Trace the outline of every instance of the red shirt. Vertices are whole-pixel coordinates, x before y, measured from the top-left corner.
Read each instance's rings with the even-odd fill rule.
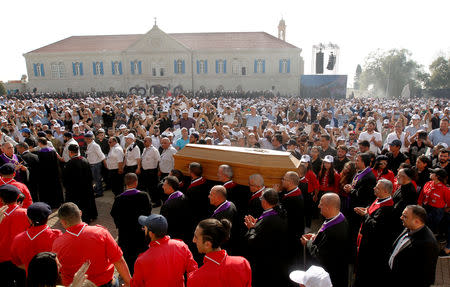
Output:
[[[192,254],[187,246],[183,241],[172,239],[168,236],[166,236],[158,240],[151,242],[148,250],[141,254],[135,262],[134,270],[134,274],[131,281],[131,287],[157,286],[160,287],[183,287],[185,282],[184,275],[185,272],[190,273],[198,269],[196,261],[194,261]]]
[[[428,181],[425,185],[420,194],[418,200],[418,205],[428,205],[437,208],[443,208],[446,206],[450,206],[450,189],[442,183],[440,182],[436,184],[434,181]]]
[[[5,213],[5,216],[0,224],[0,262],[4,262],[9,261],[12,259],[10,250],[14,237],[20,233],[26,230],[30,225],[26,212],[26,209],[22,208],[15,203],[13,204],[9,204],[7,209]]]
[[[319,183],[316,176],[312,170],[308,170],[305,176],[306,180],[307,178],[308,186],[308,193],[312,193],[315,191],[313,190],[319,189]]]
[[[37,254],[41,252],[51,252],[53,243],[56,238],[62,235],[62,233],[60,230],[52,229],[47,225],[42,225],[40,226],[34,226],[30,227],[25,231],[19,234],[15,237],[11,247],[11,251],[12,261],[15,265],[19,266],[24,265],[27,272],[28,265],[32,258]]]
[[[380,174],[382,173],[374,169],[372,169],[373,172],[377,180],[378,182],[378,180],[383,178],[388,180],[392,182],[393,186],[394,185],[395,177],[394,173],[390,170],[385,174]]]
[[[221,250],[219,251],[211,252],[205,255],[204,260],[204,265],[199,269],[191,274],[190,275],[188,281],[188,287],[205,287],[209,286],[214,287],[226,287],[230,286],[237,287],[251,287],[251,282],[252,280],[250,264],[244,257],[236,256],[228,256],[225,250]]]
[[[5,184],[9,184],[17,187],[20,191],[25,197],[22,206],[23,208],[27,208],[33,203],[32,198],[27,186],[25,184],[18,182],[14,179],[4,178],[0,177],[0,186]]]
[[[60,271],[63,285],[66,286],[71,285],[75,272],[88,260],[92,263],[86,273],[90,281],[99,286],[107,283],[113,279],[114,269],[114,264],[122,258],[122,251],[106,228],[99,226],[89,226],[85,222],[67,228],[66,232],[55,240],[51,251],[56,253],[61,265]]]
[[[327,191],[327,192],[331,191],[337,193],[339,193],[340,176],[335,170],[334,173],[334,183],[332,184],[330,184],[328,177],[328,171],[326,171],[325,174],[320,182],[320,185],[319,190],[323,191]]]

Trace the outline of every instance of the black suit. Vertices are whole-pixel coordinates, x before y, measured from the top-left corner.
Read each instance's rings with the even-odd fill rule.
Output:
[[[164,216],[167,220],[168,224],[168,235],[175,239],[181,239],[187,243],[191,242],[194,228],[191,214],[188,201],[185,195],[180,196],[180,197],[168,200],[161,206],[160,214]]]
[[[329,273],[332,283],[334,287],[347,287],[348,278],[349,248],[350,241],[349,234],[349,226],[346,220],[332,226],[317,234],[316,238],[307,242],[306,248],[313,259]]]
[[[423,226],[421,229],[409,235],[410,241],[403,246],[394,258],[390,278],[390,286],[407,286],[422,287],[429,286],[434,283],[435,277],[435,272],[439,251],[439,246],[432,232],[427,226]],[[394,243],[393,247],[394,249],[399,240],[409,230],[405,229],[400,235]]]
[[[248,214],[249,215],[253,216],[254,218],[258,218],[262,213],[264,210],[261,205],[261,201],[259,197],[255,197],[257,198],[252,199],[249,201]]]
[[[395,220],[395,232],[399,232],[403,229],[403,225],[400,217],[405,208],[409,205],[413,205],[417,204],[418,196],[414,185],[411,183],[405,185],[401,185],[393,194],[394,205],[393,220]]]
[[[205,183],[199,185],[193,186],[189,186],[186,191],[186,195],[189,201],[189,205],[192,213],[195,226],[200,221],[209,217],[211,210],[210,204],[208,196],[211,188],[210,184],[206,181]]]
[[[28,180],[26,184],[30,191],[31,197],[32,195],[33,202],[35,202],[39,201],[38,192],[38,183],[37,179],[39,170],[39,157],[35,154],[32,153],[28,151],[26,151],[22,154],[21,155],[22,159],[26,162],[28,168],[29,174]]]
[[[370,214],[366,214],[363,218],[363,222],[360,231],[361,237],[358,254],[358,259],[356,269],[356,280],[354,286],[383,286],[388,283],[387,280],[389,271],[388,260],[390,255],[389,250],[394,238],[393,226],[392,222],[393,206],[382,206]]]
[[[248,244],[248,258],[250,262],[252,271],[252,287],[267,286],[287,286],[289,283],[286,261],[287,248],[286,244],[287,234],[287,220],[277,215],[271,215],[259,220],[253,228],[249,229],[246,235],[246,240]]]
[[[238,213],[236,207],[233,202],[228,201],[230,202],[230,206],[226,209],[215,214],[213,212],[212,218],[219,220],[225,219],[229,220],[232,224],[231,232],[229,241],[222,246],[222,248],[227,250],[229,254],[234,255],[239,249],[240,237],[239,238],[240,227],[240,223],[238,217]]]

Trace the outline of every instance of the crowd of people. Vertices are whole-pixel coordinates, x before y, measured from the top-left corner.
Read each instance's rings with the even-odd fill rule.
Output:
[[[450,135],[449,131],[450,107],[445,99],[421,99],[407,100],[368,99],[324,100],[262,96],[240,98],[235,95],[197,94],[193,96],[169,93],[163,96],[116,95],[106,94],[98,96],[16,95],[0,98],[0,207],[0,276],[7,286],[48,286],[92,283],[98,286],[118,286],[115,269],[126,286],[234,286],[315,286],[305,284],[308,271],[329,275],[328,284],[335,286],[428,286],[433,284],[438,255],[450,256],[450,190],[448,186]],[[198,144],[258,148],[289,152],[299,163],[298,168],[286,173],[279,184],[266,188],[262,174],[250,175],[247,187],[233,182],[233,167],[224,163],[218,167],[216,180],[203,178],[203,166],[197,162],[190,163],[188,176],[175,169],[174,155],[188,144]],[[106,228],[89,224],[98,217],[95,199],[111,189],[116,197],[110,213],[118,230],[118,242],[114,240]],[[46,225],[52,209],[57,211],[64,233]],[[313,220],[324,222],[316,231]],[[299,277],[298,269],[305,269],[314,265]],[[56,271],[42,272],[44,264],[50,270]]]

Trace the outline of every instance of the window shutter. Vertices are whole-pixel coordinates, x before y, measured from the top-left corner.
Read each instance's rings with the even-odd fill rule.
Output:
[[[119,62],[119,74],[122,75],[122,62]]]
[[[34,76],[37,77],[38,76],[37,73],[37,64],[33,64]]]
[[[257,60],[255,60],[254,63],[254,73],[257,73],[258,71],[257,72],[258,64]]]
[[[82,76],[83,74],[83,64],[81,61],[79,64],[80,75]]]
[[[178,74],[177,64],[177,60],[174,60],[174,73],[177,74]]]
[[[76,76],[76,67],[75,63],[72,62],[73,74],[73,76]]]
[[[100,74],[103,75],[104,74],[103,63],[104,62],[100,62]]]
[[[115,75],[115,66],[113,60],[111,63],[112,71],[112,75]]]
[[[207,60],[205,60],[204,63],[204,73],[207,74],[208,70]]]
[[[216,70],[216,74],[219,73],[219,67],[218,60],[215,61],[216,65],[215,66]]]
[[[93,62],[93,74],[96,75],[97,75],[96,70],[96,64],[97,63]]]
[[[40,64],[41,66],[41,76],[44,77],[45,75],[44,68],[44,64]]]
[[[287,73],[290,73],[290,59],[288,59],[287,62]]]
[[[183,60],[182,63],[182,69],[181,73],[184,74],[185,74],[185,60]]]
[[[198,60],[196,61],[197,65],[197,74],[201,73],[200,72],[200,61]]]
[[[262,60],[262,73],[265,73],[265,60]]]
[[[141,74],[142,74],[142,61],[139,61],[138,64],[138,73]]]
[[[223,62],[223,73],[226,74],[226,69],[227,65],[226,67],[227,62],[225,59]]]
[[[284,72],[282,70],[282,65],[283,61],[281,60],[279,60],[279,73],[280,73]]]

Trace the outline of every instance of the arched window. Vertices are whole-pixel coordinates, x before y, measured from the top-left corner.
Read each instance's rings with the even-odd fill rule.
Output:
[[[183,69],[183,61],[181,60],[177,60],[177,69],[178,73],[182,73]]]
[[[100,62],[96,62],[95,65],[95,73],[96,75],[100,75],[101,73],[101,66]]]

